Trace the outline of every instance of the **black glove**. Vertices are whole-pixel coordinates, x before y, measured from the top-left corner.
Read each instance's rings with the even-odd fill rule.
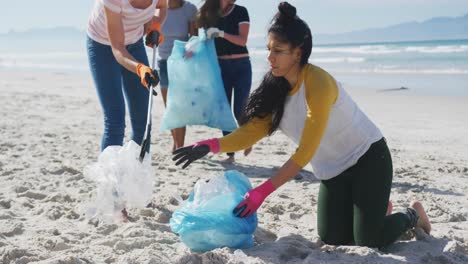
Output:
[[[153,48],[154,45],[158,46],[160,43],[160,32],[157,30],[153,30],[149,32],[146,34],[145,43],[146,46]]]
[[[177,162],[176,163],[176,167],[177,166],[185,162],[185,164],[181,167],[184,169],[194,161],[199,159],[203,157],[209,153],[211,148],[207,145],[191,145],[189,146],[180,148],[174,151],[172,160]]]
[[[152,70],[153,77],[151,74],[146,73],[145,75],[146,83],[149,84],[149,88],[152,87],[154,88],[155,87],[158,85],[160,80],[158,72],[156,70]],[[153,92],[151,93],[156,96],[157,94],[155,90],[153,88],[152,90]]]

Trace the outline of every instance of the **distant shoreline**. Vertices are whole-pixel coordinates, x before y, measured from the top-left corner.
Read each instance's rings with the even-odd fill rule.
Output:
[[[387,45],[392,44],[396,45],[415,44],[419,44],[436,43],[445,44],[449,42],[457,42],[455,41],[464,42],[468,42],[468,38],[463,38],[461,39],[457,38],[452,39],[438,39],[416,40],[393,41],[365,42],[367,41],[361,42],[342,42],[332,43],[334,42],[326,43],[318,43],[320,44],[313,43],[314,47],[337,47],[348,46],[377,45]],[[265,45],[258,45],[252,44],[247,47],[256,48],[262,47]]]
[[[368,42],[363,42],[335,43],[325,43],[315,44],[315,46],[346,46],[357,46],[365,44],[366,45],[380,45],[397,44],[402,45],[407,44],[428,43],[428,42],[435,43],[444,43],[448,42],[461,41],[461,42],[466,41],[468,42],[468,38],[463,38],[465,39],[438,39],[416,40],[394,41],[390,41]]]
[[[34,28],[21,31],[11,30],[7,32],[0,32],[0,40],[7,39],[11,41],[18,40],[24,40],[24,38],[33,39],[44,37],[47,39],[59,41],[62,40],[68,41],[82,39],[86,36],[86,30],[79,29],[74,27],[65,27],[45,28]],[[313,33],[313,41],[315,47],[333,47],[348,46],[371,45],[377,45],[398,44],[396,45],[412,44],[433,42],[443,44],[447,42],[460,41],[468,41],[468,36],[463,38],[453,38],[431,39],[418,39],[374,41],[352,41],[348,42],[344,41],[320,41],[321,38],[328,38],[327,33]],[[265,45],[258,43],[259,39],[266,38],[266,35],[261,37],[257,36],[250,36],[248,43],[249,47],[257,48]]]

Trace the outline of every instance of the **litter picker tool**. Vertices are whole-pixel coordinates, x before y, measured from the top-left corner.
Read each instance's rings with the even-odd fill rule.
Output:
[[[158,69],[156,69],[156,49],[158,46],[160,37],[160,33],[158,30],[154,30],[146,37],[151,39],[151,43],[153,44],[153,49],[152,64],[151,68],[155,77],[157,81],[154,84],[149,80],[150,76],[146,76],[149,90],[148,109],[146,127],[144,135],[144,139],[141,145],[141,149],[139,157],[140,162],[143,162],[145,156],[150,144],[150,131],[152,122],[151,120],[151,116],[153,100],[153,95],[157,95],[156,91],[154,90],[158,84],[159,80]]]

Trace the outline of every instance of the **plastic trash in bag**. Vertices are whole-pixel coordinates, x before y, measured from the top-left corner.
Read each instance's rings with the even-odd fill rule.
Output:
[[[195,36],[187,42],[175,40],[171,55],[168,59],[168,70],[169,86],[167,100],[167,108],[163,116],[160,129],[167,130],[182,127],[189,125],[204,125],[226,131],[233,131],[238,127],[226,96],[217,57],[213,39],[208,39],[204,36],[199,37]],[[189,59],[185,58],[186,46],[193,52],[193,56]]]
[[[182,207],[178,209],[174,212],[170,221],[170,226],[173,232],[179,234],[183,243],[193,250],[198,251],[205,251],[212,250],[216,248],[226,247],[239,249],[253,247],[253,234],[256,229],[258,221],[256,213],[246,218],[240,218],[235,216],[232,211],[243,199],[244,194],[252,188],[252,187],[247,177],[238,171],[232,170],[214,178],[207,182],[200,180],[196,183],[193,191],[188,199],[184,201]]]
[[[107,222],[112,222],[116,220],[116,216],[122,209],[130,207],[143,208],[148,204],[152,197],[153,184],[154,180],[150,157],[152,155],[145,155],[143,162],[138,161],[141,147],[132,140],[123,146],[108,146],[100,155],[97,162],[84,168],[84,176],[88,179],[96,183],[96,195],[94,204],[89,209],[87,213],[90,218],[96,217]]]

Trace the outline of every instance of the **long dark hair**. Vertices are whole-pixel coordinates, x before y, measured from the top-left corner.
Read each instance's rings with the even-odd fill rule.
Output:
[[[292,88],[286,78],[282,77],[275,77],[270,70],[265,75],[257,90],[253,91],[248,100],[242,116],[239,122],[241,125],[246,123],[255,118],[264,118],[271,114],[272,116],[271,126],[269,132],[270,135],[277,130],[281,121],[284,111],[285,100]],[[301,68],[308,62],[312,49],[312,37],[311,32],[307,24],[296,15],[296,8],[287,2],[281,2],[278,6],[278,12],[274,17],[268,32],[274,34],[277,39],[281,42],[288,43],[292,49],[299,47],[301,50],[301,55],[300,64]]]
[[[219,19],[221,18],[220,4],[220,0],[205,0],[203,4],[200,8],[197,14],[196,18],[196,22],[197,28],[202,28],[206,29],[210,27],[216,27]]]

